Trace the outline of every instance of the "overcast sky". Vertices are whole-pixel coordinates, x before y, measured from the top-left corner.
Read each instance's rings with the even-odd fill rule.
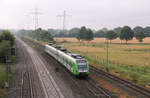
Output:
[[[49,28],[55,28],[59,29],[62,28],[62,18],[55,16],[63,14],[64,9],[68,15],[67,19],[66,20],[66,28],[69,29],[73,27],[79,27],[83,26],[83,25],[93,29],[100,29],[104,27],[111,29],[115,27],[121,26],[128,25],[132,27],[139,25],[144,27],[150,25],[150,0],[0,0],[0,28],[2,28],[7,29],[7,28],[11,29],[26,28],[30,29],[34,28],[34,24],[33,15],[30,13],[33,12],[35,8],[38,8],[41,13],[41,15],[39,15],[39,26],[46,29]]]

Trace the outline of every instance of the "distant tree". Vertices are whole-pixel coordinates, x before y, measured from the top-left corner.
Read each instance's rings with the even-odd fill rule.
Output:
[[[89,28],[86,32],[86,35],[85,40],[89,42],[89,41],[93,40],[94,36],[93,31],[90,29]]]
[[[56,37],[60,37],[59,33],[60,35],[60,31],[61,32],[63,31],[59,29],[48,29],[48,31],[52,36]]]
[[[40,33],[40,40],[42,41],[49,42],[47,41],[52,41],[53,39],[53,38],[49,32],[45,30],[42,30]]]
[[[27,36],[37,40],[42,41],[48,42],[49,41],[53,41],[53,36],[50,34],[51,33],[46,30],[44,30],[40,28],[37,28],[39,29],[32,31],[34,30],[26,30],[21,33],[25,36]]]
[[[133,31],[136,32],[144,32],[144,28],[143,28],[140,26],[135,26],[137,27],[133,28]]]
[[[93,40],[94,36],[93,31],[90,29],[88,29],[84,26],[83,25],[77,34],[76,38],[80,41],[80,40],[85,41],[83,40],[88,41],[89,41]]]
[[[121,27],[116,27],[118,28],[114,28],[113,31],[117,33],[118,37],[121,32],[122,27],[121,29]]]
[[[47,41],[45,42],[50,41],[54,40],[53,39],[53,38],[49,32],[45,30],[43,30],[40,28],[35,31],[36,33],[37,38],[36,36],[37,40],[43,41]]]
[[[127,43],[128,40],[132,40],[134,36],[134,32],[132,30],[129,26],[124,26],[121,31],[120,36],[121,39],[126,41],[126,45]]]
[[[77,33],[77,37],[76,37],[80,42],[80,40],[84,40],[86,38],[86,34],[87,30],[85,26],[82,26],[79,32]]]
[[[133,30],[135,32],[143,32],[145,36],[146,37],[150,37],[150,27],[148,26],[144,28],[140,26],[136,26]]]
[[[121,34],[121,32],[118,34],[120,41],[121,39],[121,43],[122,45],[122,41],[124,38],[123,34]]]
[[[108,30],[109,29],[105,28],[100,29],[105,32],[108,31]]]
[[[145,27],[143,32],[146,37],[150,37],[150,27],[148,26],[149,27]]]
[[[78,32],[80,31],[80,28],[71,28],[73,29],[69,30],[69,32],[68,36],[71,37],[76,37]]]
[[[9,41],[10,45],[13,46],[14,44],[15,39],[13,35],[14,34],[12,34],[8,31],[7,30],[3,30],[1,35],[0,36],[0,41],[6,40]]]
[[[94,37],[104,37],[104,31],[100,30],[99,30],[94,33]]]
[[[110,40],[110,42],[111,44],[111,39],[112,40],[117,38],[117,33],[116,33],[112,30],[108,31],[105,33],[105,38],[109,40]]]
[[[113,31],[117,33],[117,35],[121,41],[122,44],[122,39],[123,41],[121,34],[120,36],[122,28],[120,27],[116,27],[118,28],[114,28]]]
[[[143,32],[137,32],[135,33],[135,37],[139,42],[143,42],[143,40],[145,37]]]

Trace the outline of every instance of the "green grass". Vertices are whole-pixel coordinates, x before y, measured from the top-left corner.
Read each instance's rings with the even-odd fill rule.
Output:
[[[4,88],[4,86],[6,79],[6,69],[4,64],[0,64],[0,88]]]
[[[109,46],[109,68],[112,73],[118,72],[120,76],[130,80],[134,82],[143,85],[147,85],[149,82],[150,84],[150,77],[149,79],[150,73],[150,44],[127,44],[129,45],[123,44],[112,44],[110,45]],[[81,43],[62,43],[61,45],[71,51],[71,52],[80,54],[88,60],[90,64],[92,64],[99,67],[103,69],[106,67],[106,45],[103,43],[87,43],[89,44]]]
[[[0,98],[6,98],[6,96],[2,96],[3,93],[7,91],[5,89],[6,75],[6,64],[2,63],[0,63]],[[10,71],[8,75],[8,80],[9,82],[12,77],[14,72],[13,73],[13,68],[16,58],[17,57],[13,56],[11,57],[12,63],[8,65],[10,66]]]
[[[2,96],[2,92],[3,94],[5,92],[5,88],[6,76],[6,65],[5,64],[1,64],[0,62],[0,95],[1,95],[0,98],[7,98],[4,96]],[[9,82],[12,77],[13,73],[13,68],[12,70],[13,65],[11,65],[11,70],[9,74],[8,75],[8,80]]]
[[[2,64],[0,64],[0,88],[4,88],[5,83],[6,79],[6,65]],[[8,76],[9,82],[11,78],[13,73],[13,67],[12,69],[13,65],[10,65],[11,69],[10,74],[9,72]]]

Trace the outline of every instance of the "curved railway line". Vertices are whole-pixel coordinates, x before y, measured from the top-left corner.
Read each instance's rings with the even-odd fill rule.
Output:
[[[83,79],[85,78],[77,78],[71,74],[68,70],[57,61],[52,57],[49,55],[44,53],[43,55],[47,62],[51,63],[52,62],[54,63],[56,68],[61,69],[62,73],[71,81],[69,82],[74,84],[73,85],[79,89],[81,90],[77,93],[79,93],[84,96],[86,97],[84,98],[117,98],[117,96],[113,94],[113,93],[108,90],[104,88],[100,85],[95,85],[98,84],[97,82],[89,78]]]
[[[90,85],[96,89],[94,90],[95,89],[91,89],[91,92],[96,96],[102,98],[114,98],[118,97],[114,94],[113,96],[113,93],[108,90],[104,88],[99,84],[93,80],[91,79],[89,79],[87,80],[89,84],[92,84]],[[94,92],[93,93],[93,91],[94,91]]]
[[[150,98],[150,90],[146,88],[136,84],[127,80],[121,78],[109,73],[95,67],[91,65],[90,68],[90,72],[100,78],[101,78],[101,76],[105,77],[111,80],[113,80],[114,83],[118,85],[118,83],[120,87],[126,88],[130,90],[130,91],[136,93],[133,95],[138,95],[135,97],[140,98]],[[35,42],[31,41],[33,43],[37,46],[39,47],[40,45],[40,50],[38,47],[38,50],[42,51],[44,49],[44,45],[39,44]],[[92,91],[94,90],[89,90],[93,93],[95,93],[95,95],[98,95],[94,92]],[[110,98],[109,96],[106,98]]]
[[[121,78],[111,74],[102,70],[95,67],[91,65],[90,68],[92,73],[95,73],[96,76],[100,77],[99,74],[103,75],[104,76],[117,82],[118,83],[122,84],[122,85],[127,87],[133,90],[134,91],[135,91],[141,94],[141,95],[145,95],[144,96],[140,96],[138,97],[142,97],[146,98],[144,97],[150,98],[150,90],[148,90],[148,89],[138,85],[134,83]]]
[[[28,56],[27,58],[26,52],[23,48],[22,51],[22,52],[24,56],[24,60],[23,69],[24,69],[22,73],[22,77],[20,78],[22,78],[21,85],[21,91],[20,98],[36,98],[33,93],[33,85],[31,73],[29,70],[29,67],[32,68],[28,65],[30,65],[30,63],[26,61],[28,61]]]
[[[26,55],[30,57],[27,57],[28,60],[29,58],[32,63],[32,67],[33,66],[35,68],[42,85],[42,88],[40,89],[43,89],[45,97],[46,98],[64,98],[63,94],[61,92],[57,86],[51,75],[49,73],[42,60],[41,60],[33,49],[25,44],[24,42],[19,39],[18,39],[21,44],[24,45],[23,50],[24,51],[26,52],[25,57]],[[28,70],[24,72],[23,71],[22,83],[21,98],[37,98],[37,97],[33,95],[32,86],[35,85],[31,83],[33,82],[29,80],[33,78],[34,77],[30,78],[30,74],[29,74]],[[25,64],[27,65],[31,65],[30,63]],[[30,69],[30,73],[31,72],[34,70]]]
[[[57,61],[51,56],[45,53],[42,53],[43,56],[45,60],[49,63],[53,63],[53,66],[54,64],[56,68],[56,66],[63,71],[62,73],[67,77],[69,78],[71,84],[72,82],[75,88],[76,86],[79,89],[81,90],[77,93],[79,93],[84,96],[86,97],[84,98],[116,98],[118,97],[108,90],[104,88],[95,81],[89,78],[85,79],[80,78],[82,79],[75,78],[65,67],[64,67]],[[38,46],[41,52],[45,52],[42,50],[44,50],[44,46],[39,46],[39,44],[33,43],[36,44]],[[45,65],[47,65],[46,63]],[[71,74],[68,74],[69,73]]]
[[[22,48],[19,50],[22,50],[21,53],[23,57],[22,63],[23,61],[22,68],[22,73],[20,79],[21,77],[20,92],[20,98],[38,98],[37,93],[35,90],[36,90],[36,88],[33,82],[34,77],[36,76],[34,72],[33,66],[31,66],[32,62],[28,62],[30,61],[30,59],[27,54],[28,54],[27,51],[23,50],[25,49],[21,47],[18,48]]]
[[[23,48],[21,44],[19,43],[21,42],[16,41],[16,53],[17,51],[16,55],[17,61],[15,66],[14,67],[14,74],[12,79],[10,83],[10,88],[7,96],[9,97],[7,98],[39,98],[43,97],[42,89],[41,89],[40,85],[35,85],[38,84],[39,84],[39,80],[38,80],[36,71],[35,70],[32,65],[32,63],[29,56],[28,55],[27,51],[25,51],[24,46]],[[40,95],[37,93],[40,92]]]

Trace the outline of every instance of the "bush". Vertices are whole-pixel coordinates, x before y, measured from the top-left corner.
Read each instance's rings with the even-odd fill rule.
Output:
[[[3,30],[1,35],[0,36],[0,42],[4,41],[5,40],[9,41],[10,45],[13,46],[14,44],[15,39],[13,35],[14,34],[12,34],[8,31],[7,30]]]
[[[10,55],[11,47],[8,41],[5,40],[1,42],[0,45],[0,61],[4,63],[6,59],[6,56],[9,55]]]

